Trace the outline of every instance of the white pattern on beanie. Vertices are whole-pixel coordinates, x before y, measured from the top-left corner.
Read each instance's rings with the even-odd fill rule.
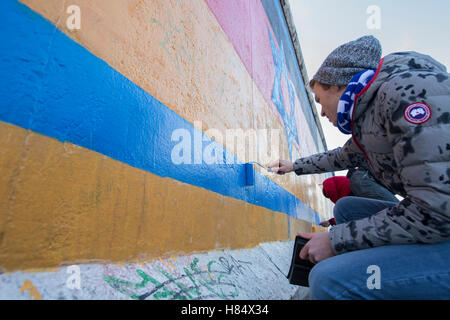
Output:
[[[312,79],[323,84],[339,86],[347,86],[353,76],[362,71],[368,69],[376,69],[381,59],[382,49],[381,45],[378,39],[371,35],[361,37],[353,41],[344,44],[333,50],[324,61]]]

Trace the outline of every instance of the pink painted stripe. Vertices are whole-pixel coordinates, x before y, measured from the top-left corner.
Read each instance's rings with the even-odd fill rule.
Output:
[[[278,50],[280,48],[264,8],[260,0],[204,0],[207,4],[229,39],[255,84],[278,118],[280,123],[284,126],[283,120],[272,100],[272,92],[274,84],[275,74],[275,70],[269,32],[274,40]],[[302,145],[313,140],[309,129],[306,125],[306,120],[302,112],[297,93],[291,79],[293,77],[288,73],[288,80],[282,74],[281,87],[285,110],[287,114],[291,114],[291,108],[287,82],[289,81],[294,90],[295,95],[295,120],[297,128],[298,137],[302,137]],[[299,146],[294,139],[294,147],[301,153],[305,146]]]
[[[255,83],[267,101],[273,106],[271,98],[273,85],[273,81],[275,74],[268,30],[272,33],[273,38],[275,38],[263,6],[259,0],[205,0],[211,10],[228,37]]]

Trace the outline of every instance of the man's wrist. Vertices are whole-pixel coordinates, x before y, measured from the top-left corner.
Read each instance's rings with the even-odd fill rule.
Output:
[[[296,163],[292,162],[291,163],[291,168],[289,172],[293,172],[294,170],[294,164]]]

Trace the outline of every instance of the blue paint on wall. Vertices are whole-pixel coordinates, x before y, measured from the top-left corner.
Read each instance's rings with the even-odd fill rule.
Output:
[[[245,187],[245,167],[235,156],[205,135],[184,119],[61,32],[51,23],[16,0],[1,0],[0,8],[0,121],[7,122],[65,142],[70,142],[163,177],[168,177],[276,211],[283,212],[293,217],[316,223],[321,219],[317,213],[300,200],[265,176],[255,172],[254,186]],[[204,162],[200,164],[173,164],[170,152],[178,142],[170,140],[174,129],[184,129],[193,137],[198,134],[202,138],[204,147],[213,143],[216,149],[224,151],[224,157],[233,158],[236,164],[209,165]]]
[[[295,122],[294,110],[294,92],[291,84],[288,80],[288,77],[283,47],[283,43],[280,44],[280,50],[278,50],[269,29],[268,28],[268,33],[270,40],[275,71],[274,86],[272,92],[272,101],[281,115],[286,133],[288,144],[290,158],[289,161],[295,161],[292,156],[293,142],[299,143],[297,132],[298,132]],[[284,100],[282,95],[281,80],[282,74],[285,77],[289,94],[290,110],[290,114],[287,114]]]
[[[280,4],[280,0],[261,0],[273,31],[280,47],[283,46],[283,52],[285,61],[298,96],[304,114],[307,120],[311,134],[315,141],[318,152],[323,152],[324,148],[322,140],[315,121],[307,95],[303,80],[297,61],[296,55],[284,16],[283,10]]]

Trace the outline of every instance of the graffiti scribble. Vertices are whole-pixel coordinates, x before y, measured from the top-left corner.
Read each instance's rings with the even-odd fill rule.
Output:
[[[232,277],[243,275],[250,269],[251,262],[238,260],[231,256],[231,258],[221,257],[217,261],[213,260],[209,261],[206,267],[199,265],[199,259],[195,257],[188,267],[183,267],[184,273],[176,276],[158,267],[159,274],[168,279],[162,283],[142,270],[136,270],[137,275],[143,280],[137,283],[130,281],[122,280],[110,275],[104,275],[104,281],[109,284],[112,288],[132,299],[141,300],[150,298],[157,299],[185,300],[214,298],[227,299],[239,297],[239,290],[243,289],[234,283]]]

